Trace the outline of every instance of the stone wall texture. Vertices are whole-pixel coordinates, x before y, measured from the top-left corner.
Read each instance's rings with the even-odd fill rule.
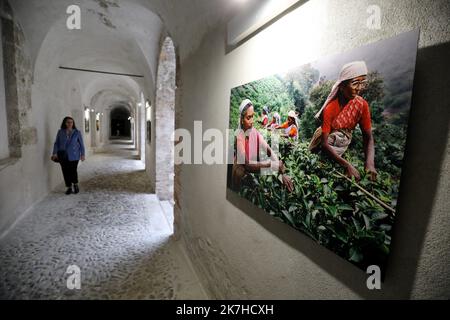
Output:
[[[0,170],[0,235],[12,225],[19,215],[31,206],[33,202],[31,195],[21,196],[30,186],[29,179],[32,177],[20,177],[28,172],[23,160],[27,153],[35,147],[38,141],[37,129],[32,126],[33,120],[31,101],[32,81],[32,69],[30,59],[27,53],[25,37],[21,28],[15,19],[7,1],[2,1],[1,6],[3,14],[1,18],[3,39],[3,56],[5,83],[5,93],[8,124],[8,133],[10,157],[9,164]]]
[[[156,155],[156,181],[155,185],[156,193],[161,200],[172,200],[174,191],[174,144],[172,138],[175,127],[175,101],[176,79],[176,60],[174,44],[170,38],[166,38],[162,46],[157,75],[157,83],[155,117],[156,135],[155,139]]]

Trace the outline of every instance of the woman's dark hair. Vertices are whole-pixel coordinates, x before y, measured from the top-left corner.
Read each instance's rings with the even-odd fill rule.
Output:
[[[340,86],[343,87],[345,87],[349,85],[352,80],[353,79],[348,79],[350,80],[346,80],[342,82]]]
[[[71,117],[65,117],[61,125],[61,129],[67,129],[66,124],[67,120],[72,120],[74,124],[73,125],[73,129],[77,129],[75,123],[74,119]]]

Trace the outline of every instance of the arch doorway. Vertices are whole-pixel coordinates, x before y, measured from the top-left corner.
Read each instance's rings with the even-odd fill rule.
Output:
[[[175,128],[175,103],[176,81],[176,56],[174,44],[170,37],[167,37],[162,44],[157,76],[157,85],[155,109],[155,155],[154,159],[155,169],[154,175],[156,184],[155,187],[156,193],[161,200],[165,200],[174,201],[174,145],[172,138]]]
[[[132,135],[131,133],[132,129],[132,119],[130,111],[122,106],[114,108],[111,112],[111,139],[123,139],[132,140]]]

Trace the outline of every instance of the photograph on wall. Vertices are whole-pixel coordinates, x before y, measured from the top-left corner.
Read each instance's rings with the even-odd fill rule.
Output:
[[[234,134],[229,147],[234,162],[228,166],[227,187],[269,214],[301,232],[348,261],[365,270],[372,265],[377,265],[383,270],[389,255],[396,212],[412,96],[419,32],[412,31],[340,54],[326,57],[314,62],[232,89],[231,94],[229,127]]]

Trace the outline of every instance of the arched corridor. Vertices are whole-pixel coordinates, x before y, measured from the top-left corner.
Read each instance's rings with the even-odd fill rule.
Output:
[[[125,142],[118,141],[108,152],[95,155],[81,167],[80,176],[82,193],[68,197],[57,189],[29,211],[0,244],[0,299],[167,299],[205,299],[206,295],[194,273],[180,243],[171,239],[172,229],[169,222],[171,206],[168,202],[161,202],[153,195],[142,163],[135,159],[137,153],[129,150]],[[75,265],[81,269],[82,290],[69,290],[66,285],[67,267]]]
[[[131,113],[124,107],[115,107],[111,112],[110,130],[111,134],[110,139],[127,139],[131,140],[132,136],[131,131]]]
[[[16,1],[0,0],[2,46],[0,52],[0,80],[0,103],[1,107],[0,184],[0,299],[59,299],[64,298],[173,299],[177,298],[200,299],[206,297],[180,242],[174,242],[174,196],[173,192],[174,170],[172,133],[175,125],[175,102],[176,52],[167,27],[157,11],[162,8],[132,0],[107,2],[86,0],[80,2],[81,28],[72,30],[66,26],[68,4],[63,1]],[[61,120],[67,116],[72,117],[84,140],[86,160],[78,165],[81,193],[67,197],[63,191],[61,167],[49,160]],[[83,291],[69,291],[65,282],[68,266],[80,267]],[[10,180],[25,173],[27,177],[10,184]],[[41,20],[40,13],[49,8],[47,19]]]

